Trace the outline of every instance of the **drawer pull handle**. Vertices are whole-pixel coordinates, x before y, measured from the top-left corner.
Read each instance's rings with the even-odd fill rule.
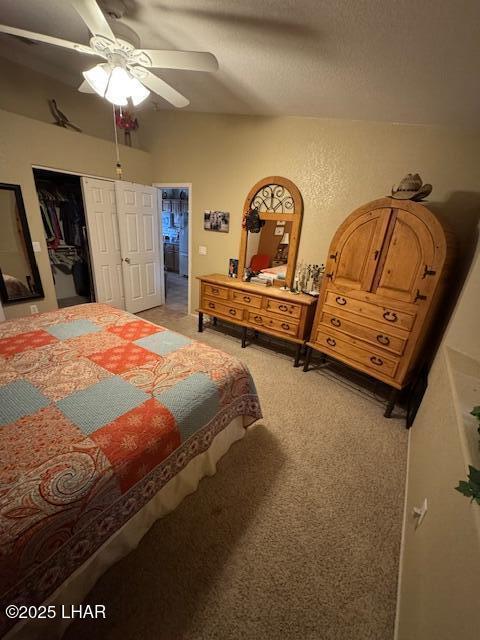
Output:
[[[243,296],[243,301],[247,303],[250,303],[251,302],[251,298],[248,296]]]
[[[337,327],[341,326],[341,321],[339,319],[335,318],[331,318],[331,320],[330,321],[333,326]]]
[[[383,365],[383,361],[382,359],[375,356],[371,356],[370,359],[371,362],[376,365],[379,366]]]
[[[282,323],[281,326],[284,330],[289,330],[290,328],[289,324],[285,323]]]
[[[337,304],[341,305],[342,306],[346,305],[347,302],[346,299],[340,296],[337,296],[336,299]]]
[[[388,321],[391,322],[396,322],[398,319],[397,313],[389,311],[385,311],[383,314],[383,318]]]
[[[260,324],[264,323],[263,322],[263,318],[262,317],[257,315],[258,316],[254,316],[255,323],[256,322]]]
[[[282,311],[286,312],[288,310],[288,306],[284,304],[280,304],[282,305],[278,305],[280,306],[278,307],[280,311]]]
[[[381,334],[380,334],[376,336],[377,341],[381,344],[384,345],[388,345],[390,344],[390,340],[388,337]]]
[[[336,346],[336,341],[333,339],[329,337],[326,340],[327,344],[328,344],[333,347]]]
[[[229,314],[233,316],[236,316],[237,311],[235,310],[237,309],[229,309]]]
[[[217,294],[219,293],[219,289],[217,288],[213,288],[212,286],[211,290],[213,294]]]
[[[209,308],[214,309],[215,309],[215,304],[211,302],[208,303]]]

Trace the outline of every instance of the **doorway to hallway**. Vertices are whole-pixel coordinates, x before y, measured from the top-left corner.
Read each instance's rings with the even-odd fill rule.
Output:
[[[156,183],[159,192],[161,227],[161,237],[163,244],[164,272],[165,280],[165,304],[166,310],[184,315],[188,313],[190,264],[190,235],[189,230],[191,222],[191,184],[160,184]]]

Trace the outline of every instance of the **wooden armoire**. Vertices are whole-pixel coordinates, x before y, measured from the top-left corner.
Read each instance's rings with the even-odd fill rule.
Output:
[[[393,389],[384,415],[390,417],[398,391],[409,384],[419,363],[427,337],[434,328],[435,317],[446,282],[446,277],[452,257],[454,243],[452,235],[426,207],[419,203],[386,197],[369,203],[355,210],[337,230],[331,243],[323,282],[307,353],[304,370],[308,370],[312,349],[328,355],[389,385]]]

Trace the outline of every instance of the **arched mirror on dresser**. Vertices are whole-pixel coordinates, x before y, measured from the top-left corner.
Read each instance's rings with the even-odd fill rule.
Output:
[[[303,213],[303,200],[298,187],[288,179],[277,176],[270,176],[256,183],[249,192],[244,203],[243,209],[238,268],[238,279],[219,274],[200,276],[199,331],[203,331],[203,320],[206,313],[216,325],[218,320],[225,320],[242,327],[242,347],[246,346],[247,333],[250,328],[252,336],[263,333],[291,342],[296,346],[294,366],[298,366],[302,348],[309,336],[317,300],[309,295],[292,293],[289,289],[293,285]]]
[[[248,194],[243,207],[242,227],[238,269],[238,279],[244,280],[246,276],[270,278],[274,286],[289,288],[293,285],[303,213],[303,199],[297,186],[290,180],[277,176],[271,176],[261,180],[254,185]]]

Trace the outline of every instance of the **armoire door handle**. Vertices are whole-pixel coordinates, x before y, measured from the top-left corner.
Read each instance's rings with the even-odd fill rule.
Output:
[[[129,264],[130,264],[130,258],[126,257],[125,259],[124,257],[124,261]]]

